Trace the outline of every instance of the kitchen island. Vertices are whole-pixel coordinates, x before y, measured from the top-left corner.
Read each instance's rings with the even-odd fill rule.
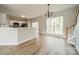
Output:
[[[31,28],[9,28],[7,27],[3,28],[4,27],[0,28],[0,45],[15,45],[20,44],[27,41],[37,37],[37,33],[35,28],[29,27]]]

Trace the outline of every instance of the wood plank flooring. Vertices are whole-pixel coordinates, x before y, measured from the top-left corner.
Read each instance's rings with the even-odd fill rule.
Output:
[[[33,39],[31,40],[22,44],[18,45],[17,46],[13,45],[4,46],[0,45],[0,54],[3,55],[78,55],[78,53],[75,47],[72,45],[66,43],[65,39],[53,37],[51,36],[46,36],[42,35],[38,37],[39,38]]]

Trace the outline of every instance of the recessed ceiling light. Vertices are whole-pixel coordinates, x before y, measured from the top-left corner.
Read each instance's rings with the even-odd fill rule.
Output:
[[[26,17],[23,15],[21,15],[21,17]]]

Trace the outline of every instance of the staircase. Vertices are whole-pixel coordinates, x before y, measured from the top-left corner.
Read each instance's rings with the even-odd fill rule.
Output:
[[[78,9],[78,13],[76,17],[76,21],[74,25],[67,27],[66,28],[66,35],[67,43],[74,44],[75,44],[74,41],[75,37],[74,36],[74,32],[77,22],[79,15],[79,11]]]
[[[74,44],[74,34],[75,24],[69,27],[67,27],[67,43],[72,44]]]
[[[73,25],[69,27],[66,27],[66,35],[67,43],[72,44],[75,46],[79,54],[79,10],[76,18],[78,19],[76,19],[76,23]]]

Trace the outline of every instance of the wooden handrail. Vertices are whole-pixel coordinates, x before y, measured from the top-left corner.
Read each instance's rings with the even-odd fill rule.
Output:
[[[66,34],[66,38],[67,40],[68,36],[69,29],[74,28],[76,24],[73,25],[68,27],[66,27],[66,31],[65,36]]]
[[[68,27],[65,28],[69,29],[75,26],[77,24],[74,24]]]

